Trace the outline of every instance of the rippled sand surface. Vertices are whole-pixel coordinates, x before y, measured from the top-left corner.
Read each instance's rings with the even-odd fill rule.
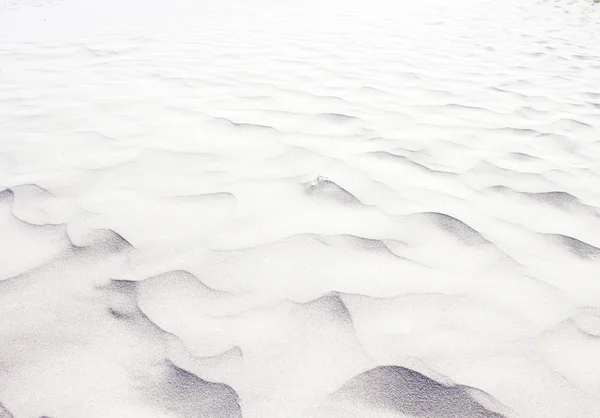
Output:
[[[0,270],[0,417],[191,417],[221,418],[480,417],[592,418],[600,416],[600,6],[586,0],[271,1],[0,0]]]

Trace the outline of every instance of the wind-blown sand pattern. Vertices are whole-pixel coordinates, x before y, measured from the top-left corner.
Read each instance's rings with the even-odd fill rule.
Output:
[[[271,1],[1,0],[0,13],[0,418],[201,417],[214,418],[479,417],[600,418],[600,7],[589,0]]]

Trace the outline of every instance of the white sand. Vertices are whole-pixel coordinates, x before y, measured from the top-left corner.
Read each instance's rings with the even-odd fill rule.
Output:
[[[0,0],[0,191],[0,299],[0,417],[209,417],[485,417],[588,418],[600,416],[600,7],[587,0],[371,0],[324,1],[222,0]]]

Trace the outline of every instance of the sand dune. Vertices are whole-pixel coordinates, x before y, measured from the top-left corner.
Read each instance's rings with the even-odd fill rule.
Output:
[[[590,0],[328,1],[150,1],[1,0],[0,13],[0,418],[125,417],[461,417],[505,417],[584,418],[600,416],[600,43],[600,7]]]

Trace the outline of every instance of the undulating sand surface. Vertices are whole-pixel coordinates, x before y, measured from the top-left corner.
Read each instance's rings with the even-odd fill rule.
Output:
[[[243,417],[248,418],[469,417],[600,418],[600,6],[588,0],[321,0],[194,0],[0,0],[0,235],[0,418]]]

